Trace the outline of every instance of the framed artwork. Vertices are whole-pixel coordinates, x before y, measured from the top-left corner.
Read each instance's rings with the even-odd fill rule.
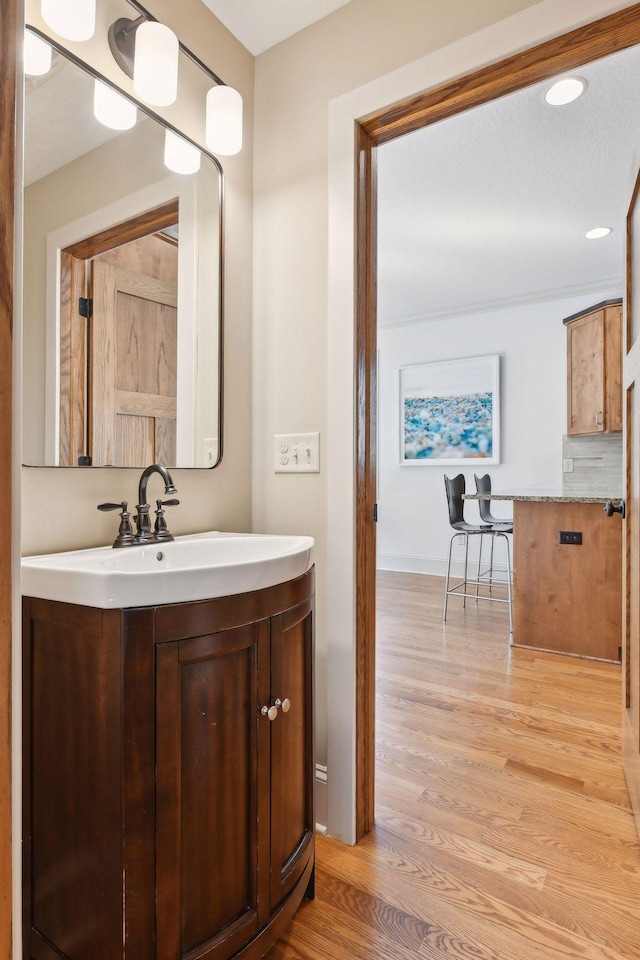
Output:
[[[498,464],[500,431],[500,355],[486,356],[411,365],[400,368],[400,462],[406,465],[424,465],[453,466]]]

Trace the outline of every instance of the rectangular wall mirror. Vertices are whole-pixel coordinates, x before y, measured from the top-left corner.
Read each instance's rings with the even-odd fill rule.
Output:
[[[25,79],[23,361],[23,460],[27,465],[141,467],[152,462],[181,467],[212,467],[221,455],[223,194],[222,171],[216,159],[202,151],[196,173],[176,174],[165,166],[165,124],[139,105],[134,127],[123,131],[105,126],[94,117],[95,72],[58,48],[49,73]]]

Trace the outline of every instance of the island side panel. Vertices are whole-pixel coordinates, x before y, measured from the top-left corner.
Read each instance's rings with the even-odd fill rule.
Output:
[[[622,526],[619,515],[607,519],[601,503],[532,502],[514,501],[514,645],[530,647],[613,661],[620,660],[621,626],[621,574]],[[559,544],[559,531],[582,532],[582,545]]]

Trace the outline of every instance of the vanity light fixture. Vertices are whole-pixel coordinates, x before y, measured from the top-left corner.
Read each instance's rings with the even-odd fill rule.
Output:
[[[590,240],[595,239],[600,239],[605,237],[612,233],[612,227],[597,227],[590,230],[585,234],[585,238]]]
[[[564,105],[572,102],[582,95],[586,89],[588,83],[585,79],[578,77],[564,77],[553,84],[545,93],[545,100],[547,104],[555,106]]]
[[[206,122],[205,141],[207,146],[213,153],[225,156],[234,155],[242,150],[242,131],[243,111],[242,96],[233,88],[222,84],[209,89],[206,98]]]
[[[26,29],[24,36],[23,61],[25,74],[32,76],[42,76],[48,73],[52,64],[52,47],[37,35]]]
[[[86,41],[94,35],[96,22],[96,0],[41,0],[41,12],[43,20],[58,35],[71,41]]]
[[[94,115],[99,122],[112,129],[119,130],[127,130],[135,126],[137,118],[137,109],[134,103],[128,100],[115,90],[96,78],[94,88]]]
[[[108,36],[111,52],[121,69],[132,79],[135,92],[144,102],[157,106],[170,106],[177,98],[179,43],[174,32],[165,25],[142,16],[134,20],[120,18],[111,25]]]
[[[198,172],[201,162],[201,153],[197,148],[167,128],[165,135],[164,161],[167,168],[178,174],[192,174]]]
[[[177,97],[180,44],[174,32],[162,24],[143,15],[136,19],[120,18],[110,25],[108,36],[110,49],[116,62],[126,75],[133,79],[134,90],[140,99],[155,106],[168,106],[174,103]],[[242,148],[243,106],[240,93],[228,86],[214,74],[209,72],[216,84],[206,95],[205,116],[205,144],[215,154],[229,156],[238,153]],[[178,148],[175,143],[165,147],[165,157],[174,157]],[[190,161],[168,160],[190,167],[196,163],[192,153]]]

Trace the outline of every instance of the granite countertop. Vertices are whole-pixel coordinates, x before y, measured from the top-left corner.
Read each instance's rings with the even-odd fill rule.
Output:
[[[589,494],[573,493],[569,494],[561,490],[532,489],[507,492],[497,491],[489,493],[467,493],[463,495],[463,499],[471,499],[542,502],[604,503],[608,500],[616,501],[622,499],[622,493],[593,493]]]

